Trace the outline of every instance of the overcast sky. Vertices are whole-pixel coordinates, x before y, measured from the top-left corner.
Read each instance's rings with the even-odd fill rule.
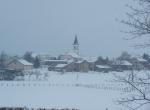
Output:
[[[123,51],[127,51],[135,53],[141,53],[145,51],[148,52],[146,49],[141,49],[135,50],[132,46],[135,41],[131,41],[123,40],[123,37],[129,36],[119,31],[123,30],[127,27],[116,21],[116,18],[122,19],[126,18],[125,13],[128,9],[124,6],[128,3],[130,4],[131,0],[0,0],[0,51],[4,51],[10,54],[23,54],[27,51],[32,51],[38,53],[48,53],[52,55],[56,55],[64,53],[68,51],[72,50],[72,44],[76,33],[80,44],[80,54],[84,56],[117,56]]]

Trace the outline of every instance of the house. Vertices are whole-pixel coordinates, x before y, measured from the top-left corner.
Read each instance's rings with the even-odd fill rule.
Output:
[[[86,57],[88,58],[83,58],[88,62],[89,66],[89,70],[91,71],[95,71],[96,61],[97,61],[97,57]]]
[[[88,72],[89,70],[89,65],[87,61],[83,60],[84,61],[70,62],[66,64],[60,64],[56,65],[53,69],[54,71],[63,72]]]
[[[89,70],[89,64],[86,60],[83,60],[75,62],[75,67],[74,71],[79,72],[88,72]]]
[[[52,56],[48,54],[39,54],[33,53],[32,52],[31,57],[34,59],[38,58],[40,62],[40,66],[44,68],[46,68],[50,65],[48,65],[50,60],[56,60],[57,58]]]
[[[14,60],[9,63],[7,68],[11,70],[28,70],[33,69],[33,64],[23,59],[17,59],[15,60]]]
[[[147,65],[148,63],[148,61],[142,58],[136,58],[138,62],[139,62],[144,65]]]
[[[63,60],[75,60],[73,61],[81,60],[81,57],[75,53],[73,52],[69,52],[62,55],[60,55],[58,59]]]
[[[46,67],[48,67],[50,69],[51,67],[51,69],[57,65],[60,64],[67,64],[67,60],[43,60],[45,61],[41,61],[41,66]]]
[[[55,60],[57,58],[55,57],[54,57],[48,54],[41,54],[35,55],[33,54],[32,56],[35,56],[39,58],[41,60],[39,61],[50,60]],[[34,58],[35,58],[36,57],[34,57]]]
[[[0,67],[0,74],[1,74],[5,73],[5,69],[1,69]]]
[[[95,71],[102,72],[108,72],[113,70],[112,67],[111,67],[107,65],[96,65],[95,70]]]
[[[14,70],[10,69],[12,70],[8,69],[1,69],[0,67],[0,80],[14,80],[15,76],[23,75],[21,74],[23,73],[19,70]]]
[[[54,71],[63,72],[67,71],[66,70],[65,67],[66,69],[67,64],[59,64],[54,67]]]
[[[143,58],[136,58],[137,60],[137,64],[138,62],[140,66],[141,64],[140,68],[141,66],[141,69],[150,69],[150,65],[148,61],[149,60],[147,60]]]
[[[3,80],[4,78],[4,74],[5,76],[6,70],[5,69],[1,69],[0,67],[0,80]]]
[[[150,69],[149,62],[145,59],[139,56],[137,57],[132,57],[132,60],[129,61],[132,63],[133,67],[133,69],[138,70],[146,69]]]
[[[54,71],[63,72],[73,72],[74,70],[74,66],[75,68],[74,62],[67,64],[59,64],[55,66]]]
[[[118,71],[128,70],[132,70],[133,68],[132,62],[131,64],[129,61],[125,60],[118,60],[115,62],[116,63],[112,65],[113,69],[113,70]]]

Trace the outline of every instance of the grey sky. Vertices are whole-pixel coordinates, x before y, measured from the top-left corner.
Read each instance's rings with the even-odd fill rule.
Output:
[[[130,47],[133,43],[133,41],[129,41],[123,40],[123,37],[128,36],[120,32],[120,30],[124,30],[125,26],[119,23],[114,19],[119,18],[125,18],[126,7],[124,6],[132,0],[0,0],[0,51],[4,50],[5,51],[10,54],[22,54],[26,51],[31,51],[39,53],[48,53],[52,55],[57,55],[63,53],[72,49],[72,45],[74,38],[75,34],[77,33],[80,45],[80,51],[81,55],[86,56],[100,56],[98,55],[107,56],[118,56],[122,51],[127,50],[130,52],[135,52],[137,53],[145,51],[146,49],[135,50],[135,49]]]

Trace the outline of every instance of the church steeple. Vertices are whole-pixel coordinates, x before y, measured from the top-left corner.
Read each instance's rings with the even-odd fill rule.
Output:
[[[77,35],[76,33],[73,45],[73,49],[74,53],[77,53],[75,54],[79,55],[79,45]]]
[[[74,44],[72,45],[79,45],[77,37],[77,35],[75,35],[75,36]]]

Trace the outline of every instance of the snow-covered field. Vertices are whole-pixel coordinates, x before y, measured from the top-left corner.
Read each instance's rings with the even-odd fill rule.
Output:
[[[106,110],[108,107],[108,110],[127,110],[129,109],[117,104],[117,99],[121,97],[125,94],[131,92],[129,87],[128,86],[128,85],[118,83],[114,81],[115,78],[113,74],[115,72],[105,73],[90,72],[88,73],[63,73],[65,74],[54,72],[50,72],[46,70],[33,70],[31,73],[31,71],[26,73],[26,75],[22,78],[18,77],[17,79],[24,79],[24,81],[1,81],[0,84],[0,106],[8,106],[6,107],[19,106],[23,107],[26,106],[32,108],[32,107],[36,108],[40,107],[49,108],[75,108],[81,110]],[[142,108],[142,110],[149,110],[148,107],[146,108]],[[123,73],[116,73],[119,74],[125,74]]]

